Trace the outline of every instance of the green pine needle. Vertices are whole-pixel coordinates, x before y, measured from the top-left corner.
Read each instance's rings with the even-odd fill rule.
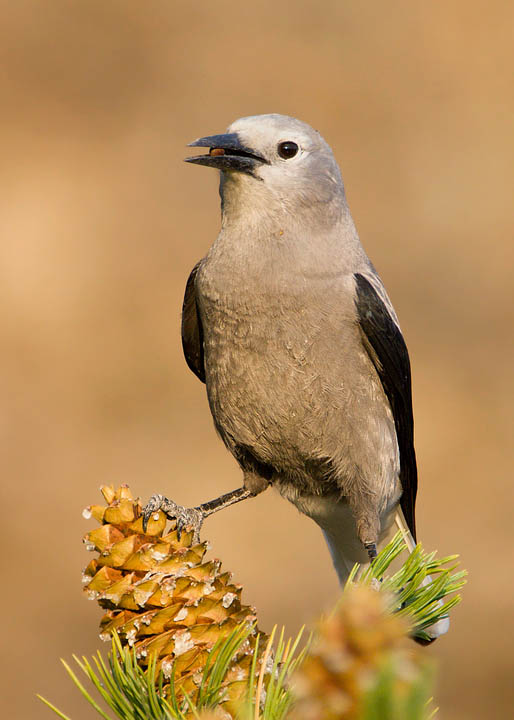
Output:
[[[394,560],[403,553],[408,551],[408,546],[400,530],[387,546],[380,552],[371,565],[359,573],[361,566],[357,563],[350,574],[346,587],[356,584],[374,584],[379,591],[388,593],[393,599],[392,611],[406,619],[410,626],[412,636],[424,640],[429,640],[430,636],[424,631],[430,626],[440,620],[448,617],[449,611],[461,601],[460,595],[453,595],[465,585],[466,570],[454,572],[458,565],[458,556],[454,555],[438,559],[435,552],[426,553],[419,543],[410,554],[399,570],[390,576],[386,573]]]
[[[107,665],[99,652],[92,661],[74,656],[75,663],[89,680],[105,703],[120,720],[184,720],[189,710],[196,718],[201,710],[215,707],[223,702],[225,690],[223,683],[235,656],[254,629],[253,625],[244,622],[239,625],[225,638],[216,643],[209,655],[200,684],[195,704],[188,696],[180,703],[177,698],[173,669],[170,681],[170,696],[168,701],[163,695],[164,677],[162,671],[156,677],[156,657],[150,658],[146,672],[138,663],[135,650],[123,647],[117,634],[113,634],[112,645]],[[284,716],[293,699],[287,685],[291,674],[304,656],[306,648],[297,652],[302,635],[303,628],[294,641],[284,642],[282,630],[276,649],[273,646],[274,630],[264,651],[273,659],[271,675],[266,674],[266,692],[262,693],[261,716],[267,720],[278,720]],[[260,637],[258,635],[253,656],[247,695],[243,705],[248,711],[246,716],[253,717],[256,704],[256,687],[258,649]],[[95,711],[105,720],[113,720],[100,706],[84,686],[68,664],[62,661],[73,682]],[[37,696],[63,720],[71,720],[43,697]]]

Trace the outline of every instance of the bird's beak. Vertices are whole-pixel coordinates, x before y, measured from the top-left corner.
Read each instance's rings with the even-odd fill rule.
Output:
[[[253,175],[257,166],[261,164],[269,164],[267,160],[242,143],[237,133],[227,133],[200,138],[189,144],[190,147],[210,147],[209,153],[205,155],[200,155],[186,158],[184,161],[223,170],[241,172]]]

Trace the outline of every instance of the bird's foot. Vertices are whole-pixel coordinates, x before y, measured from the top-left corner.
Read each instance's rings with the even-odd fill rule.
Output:
[[[176,519],[176,524],[177,538],[180,539],[183,530],[190,527],[193,531],[193,542],[197,544],[200,540],[200,532],[205,516],[201,508],[186,508],[170,500],[162,495],[157,494],[152,496],[143,510],[143,530],[146,532],[148,522],[152,514],[161,510],[166,515],[168,519]]]

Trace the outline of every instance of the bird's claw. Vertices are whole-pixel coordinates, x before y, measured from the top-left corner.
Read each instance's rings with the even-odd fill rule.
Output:
[[[158,494],[152,496],[143,510],[143,530],[146,532],[148,522],[152,514],[161,510],[166,515],[168,519],[174,519],[176,523],[177,538],[180,539],[183,530],[190,526],[193,530],[193,542],[200,542],[200,532],[204,519],[204,514],[200,508],[186,508],[170,500],[164,496]]]

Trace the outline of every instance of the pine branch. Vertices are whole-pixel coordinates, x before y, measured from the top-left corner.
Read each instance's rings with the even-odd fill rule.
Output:
[[[184,533],[179,541],[174,530],[165,534],[166,520],[161,512],[154,515],[145,534],[141,522],[141,503],[133,499],[127,487],[102,489],[108,507],[90,506],[85,514],[98,520],[102,525],[85,536],[87,548],[100,553],[85,569],[86,593],[107,611],[101,623],[102,636],[111,637],[111,648],[106,662],[99,652],[91,659],[74,657],[79,674],[63,661],[67,673],[95,712],[106,720],[187,720],[204,717],[247,720],[336,720],[377,720],[427,720],[432,672],[425,661],[405,639],[408,633],[424,639],[428,627],[445,616],[461,599],[454,593],[464,585],[465,571],[456,572],[456,556],[441,559],[417,546],[410,556],[400,532],[367,569],[354,568],[338,605],[330,617],[320,623],[314,640],[301,646],[303,631],[290,641],[274,628],[269,638],[258,631],[254,610],[240,603],[241,587],[231,583],[231,575],[221,572],[219,561],[204,561],[205,543],[193,545],[191,533]],[[404,552],[407,556],[400,569],[389,575],[392,562]],[[42,701],[64,720],[71,719],[42,697]]]

